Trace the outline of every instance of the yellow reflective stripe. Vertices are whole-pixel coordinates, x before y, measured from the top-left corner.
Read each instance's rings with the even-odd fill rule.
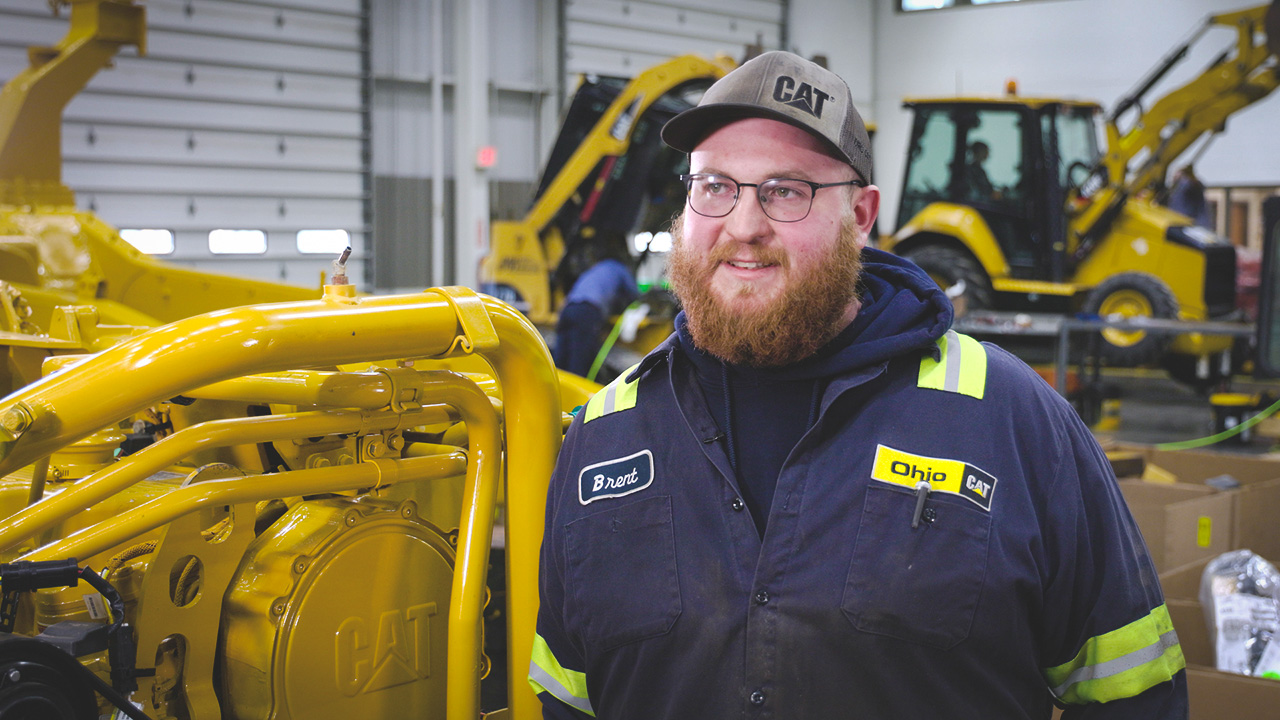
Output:
[[[635,370],[638,364],[627,369],[617,378],[603,389],[599,391],[588,401],[584,413],[584,423],[614,412],[634,408],[637,400],[638,379],[632,382],[626,382],[626,378]]]
[[[583,412],[584,422],[588,422],[599,417],[604,414],[603,409],[605,396],[602,391],[593,395],[587,403]]]
[[[535,693],[547,692],[566,704],[594,717],[595,713],[588,698],[585,673],[575,671],[563,668],[555,657],[544,639],[539,635],[535,634],[528,680]]]
[[[987,371],[987,357],[985,348],[973,338],[949,330],[937,343],[941,354],[940,360],[935,360],[927,354],[921,361],[918,379],[919,387],[963,394],[979,399],[984,397]]]
[[[1185,666],[1185,660],[1166,606],[1162,604],[1146,616],[1116,630],[1089,639],[1074,659],[1044,672],[1055,696],[1066,703],[1077,704],[1100,702],[1135,696],[1149,688],[1166,681]]]

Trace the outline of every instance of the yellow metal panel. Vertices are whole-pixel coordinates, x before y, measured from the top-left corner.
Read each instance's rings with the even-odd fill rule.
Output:
[[[957,239],[974,254],[991,280],[1007,277],[1010,272],[1008,264],[989,226],[977,211],[968,206],[939,202],[928,205],[897,232],[885,247],[891,251],[896,246],[921,233],[934,233]]]
[[[1056,283],[1044,281],[1025,280],[1008,278],[1002,278],[992,281],[993,289],[1001,292],[1032,293],[1057,296],[1072,296],[1080,289],[1077,285],[1070,283]]]

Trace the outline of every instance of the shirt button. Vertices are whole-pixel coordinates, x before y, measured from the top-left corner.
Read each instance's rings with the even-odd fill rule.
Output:
[[[770,597],[767,591],[761,590],[756,592],[754,599],[757,604],[763,605],[769,602]]]
[[[766,699],[764,693],[758,691],[754,691],[750,696],[750,702],[754,705],[758,706],[763,705]]]
[[[735,511],[742,511],[746,505],[740,497],[735,497],[731,503],[731,508]]]

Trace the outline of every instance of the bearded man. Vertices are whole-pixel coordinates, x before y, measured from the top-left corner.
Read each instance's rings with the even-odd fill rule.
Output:
[[[880,205],[864,126],[840,77],[790,53],[772,52],[753,59],[711,87],[697,106],[671,120],[662,131],[667,144],[690,155],[686,209],[675,222],[669,280],[683,307],[674,335],[588,403],[570,427],[551,483],[541,561],[541,605],[530,676],[548,718],[1049,718],[1056,703],[1072,718],[1186,717],[1185,666],[1151,562],[1103,453],[1068,404],[1026,366],[1000,349],[951,332],[952,308],[942,291],[913,264],[865,246]]]

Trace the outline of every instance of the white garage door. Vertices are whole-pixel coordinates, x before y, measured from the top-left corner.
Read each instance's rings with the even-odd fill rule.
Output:
[[[733,2],[692,0],[662,2],[654,0],[565,0],[565,69],[568,91],[572,92],[579,74],[595,74],[618,77],[630,77],[673,56],[689,53],[700,54],[709,58],[720,52],[740,61],[748,44],[759,44],[766,50],[782,48],[784,41],[784,0],[737,0]]]

